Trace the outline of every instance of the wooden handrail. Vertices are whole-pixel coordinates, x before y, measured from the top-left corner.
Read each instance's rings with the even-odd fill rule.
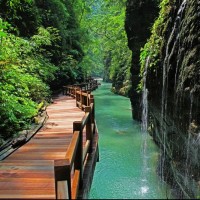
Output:
[[[74,90],[78,89],[86,92],[90,92],[96,89],[96,87],[97,89],[99,84],[97,80],[91,79],[87,79],[88,82],[86,83],[82,83],[73,85],[63,86],[63,94],[69,95],[75,98],[75,92]],[[85,93],[84,95],[86,95]]]
[[[87,123],[90,116],[90,113],[88,112],[87,111],[82,119],[81,123],[82,122],[81,126],[82,124],[82,130],[84,128]]]
[[[89,140],[87,140],[85,146],[83,150],[83,155],[82,162],[84,163],[86,159],[87,153],[89,152],[90,144],[91,146],[91,141]]]
[[[72,199],[77,199],[79,187],[80,177],[80,171],[79,170],[75,170],[74,175],[72,187],[72,196],[71,194]]]
[[[92,145],[93,135],[95,134],[96,126],[94,115],[94,96],[90,92],[98,87],[97,81],[89,80],[89,83],[85,84],[87,83],[71,86],[73,85],[67,86],[63,86],[63,94],[73,96],[71,97],[76,98],[76,106],[85,111],[85,115],[83,117],[81,121],[77,121],[73,122],[73,136],[68,149],[66,153],[65,159],[61,160],[56,160],[54,164],[55,166],[55,174],[57,185],[56,183],[57,189],[57,198],[65,197],[69,196],[69,199],[76,199],[78,194],[79,188],[82,188],[83,179],[84,163],[86,162],[87,154],[92,152]],[[83,148],[83,131],[86,127],[86,142]],[[63,185],[69,189],[66,191],[63,190]],[[82,89],[84,86],[84,92]]]
[[[79,135],[80,137],[80,132],[78,131],[74,131],[74,133],[70,144],[67,152],[65,157],[67,157],[65,158],[69,161],[70,165],[70,170],[72,167],[72,163],[74,163],[75,156],[76,150],[77,152],[78,142],[80,138]]]

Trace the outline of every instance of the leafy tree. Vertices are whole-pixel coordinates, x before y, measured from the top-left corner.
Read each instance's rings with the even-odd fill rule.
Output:
[[[43,57],[42,53],[43,53],[41,46],[46,45],[51,45],[50,34],[47,29],[40,28],[37,35],[34,36],[30,39],[24,39],[16,36],[7,32],[8,24],[0,20],[1,24],[1,33],[0,54],[0,122],[1,120],[0,128],[1,138],[5,139],[16,133],[21,129],[26,128],[38,111],[37,104],[49,98],[50,92],[47,82],[48,82],[54,78],[54,74],[56,67],[51,64],[47,58]]]
[[[40,19],[39,18],[39,14],[36,6],[33,0],[1,0],[0,3],[0,17],[5,21],[6,21],[12,25],[13,29],[9,31],[11,31],[16,35],[25,37],[29,37],[37,33],[37,29],[40,25],[39,24]]]
[[[55,76],[56,77],[55,81],[51,82],[51,87],[54,89],[58,89],[62,87],[62,85],[69,84],[73,83],[75,81],[75,77],[79,74],[78,68],[71,66],[70,63],[74,63],[78,64],[82,60],[83,54],[82,48],[80,42],[80,36],[81,34],[79,29],[78,20],[75,14],[74,9],[74,3],[70,0],[53,0],[45,1],[35,0],[36,4],[38,8],[41,18],[41,24],[45,27],[53,27],[57,29],[60,40],[53,42],[51,47],[45,48],[52,54],[51,60],[58,68],[57,72]],[[75,61],[67,63],[66,60],[72,61],[72,59]]]
[[[105,80],[111,79],[113,83],[114,91],[119,92],[120,88],[125,84],[122,83],[128,81],[130,86],[130,75],[129,71],[131,58],[131,52],[128,50],[126,34],[124,29],[125,9],[125,1],[100,0],[102,1],[92,1],[92,4],[86,1],[83,8],[85,8],[84,17],[82,17],[81,26],[83,30],[89,37],[86,41],[87,44],[84,45],[84,49],[86,55],[81,64],[85,70],[92,74],[96,74],[97,70],[102,77],[103,71],[110,76]],[[127,69],[122,71],[126,74],[122,76],[120,68]],[[125,93],[120,93],[127,96],[128,88]],[[117,77],[124,77],[123,81],[118,78]],[[117,82],[116,77],[118,80]]]
[[[79,24],[79,16],[76,12],[78,8],[75,0],[51,0],[47,1],[33,0],[1,0],[0,3],[0,94],[0,119],[1,123],[0,128],[1,133],[0,138],[6,139],[20,130],[27,127],[37,113],[39,104],[44,101],[50,99],[50,87],[54,89],[59,89],[63,85],[72,83],[83,80],[83,69],[77,64],[82,60],[83,54],[82,48],[80,41],[82,33]]]
[[[114,89],[123,94],[127,93],[129,81],[129,71],[130,53],[126,46],[126,37],[124,29],[125,1],[101,0],[50,0],[46,1],[36,0],[1,0],[0,3],[0,123],[0,139],[6,139],[29,125],[38,111],[40,103],[50,99],[51,89],[59,89],[64,85],[83,81],[84,77],[91,75],[101,75],[105,71],[113,82]]]

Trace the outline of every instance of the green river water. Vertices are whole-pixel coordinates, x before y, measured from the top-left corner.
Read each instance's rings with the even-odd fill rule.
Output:
[[[95,105],[96,119],[99,132],[99,139],[100,161],[97,163],[95,171],[92,185],[89,197],[91,199],[162,199],[171,198],[167,186],[161,183],[156,173],[159,150],[148,135],[141,132],[141,128],[139,123],[132,120],[130,100],[127,98],[114,94],[110,92],[111,84],[104,83],[93,93],[95,96]]]

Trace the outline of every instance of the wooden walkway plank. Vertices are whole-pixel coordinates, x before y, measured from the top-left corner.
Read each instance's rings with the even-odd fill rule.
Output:
[[[54,160],[60,159],[64,159],[73,135],[73,121],[79,121],[84,117],[84,112],[77,107],[74,99],[68,96],[61,95],[54,99],[54,103],[47,107],[47,113],[49,117],[46,123],[31,140],[4,160],[0,162],[0,199],[56,199],[54,165]]]

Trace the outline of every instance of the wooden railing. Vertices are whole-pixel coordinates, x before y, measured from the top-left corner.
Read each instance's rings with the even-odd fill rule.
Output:
[[[81,87],[73,86],[65,86],[65,94],[69,95],[76,99],[76,105],[85,112],[85,114],[81,121],[73,121],[73,136],[65,157],[65,159],[61,160],[55,160],[54,164],[55,174],[56,189],[57,199],[76,199],[78,194],[79,188],[83,187],[83,177],[84,167],[87,162],[87,154],[92,152],[92,146],[94,134],[96,133],[95,113],[94,102],[94,98],[92,94],[88,91],[84,91],[79,88]],[[86,134],[86,141],[83,146],[83,134],[84,130]]]
[[[75,84],[73,85],[63,86],[63,94],[70,95],[74,97],[75,97],[76,90],[82,90],[80,91],[90,92],[96,89],[96,87],[97,89],[99,84],[97,80],[92,79],[88,79],[86,83]]]

